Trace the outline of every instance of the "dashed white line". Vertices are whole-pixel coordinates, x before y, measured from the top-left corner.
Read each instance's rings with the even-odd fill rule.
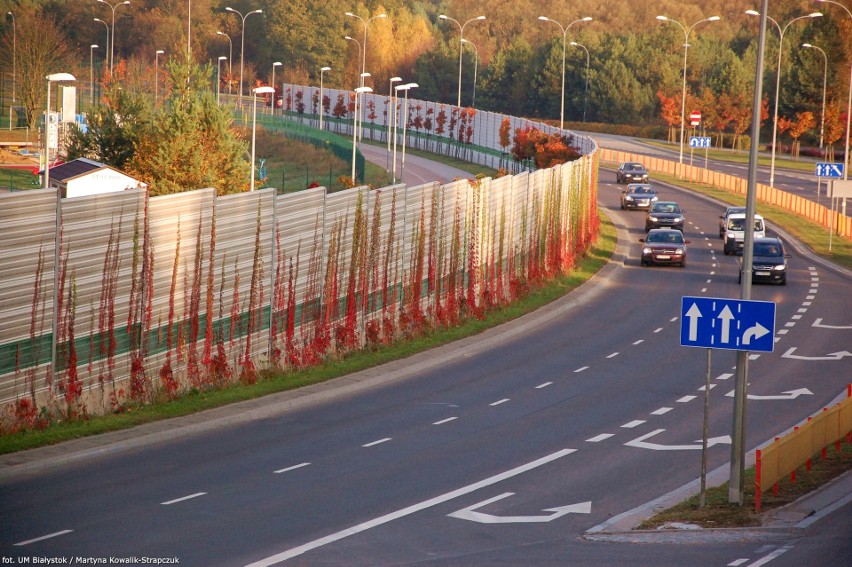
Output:
[[[614,436],[614,434],[612,434],[604,433],[591,438],[586,440],[586,442],[595,443],[599,442]]]
[[[433,425],[441,425],[455,420],[459,418],[455,415],[454,417],[450,417],[433,423]]]
[[[490,404],[489,405],[493,407],[494,406],[500,405],[509,401],[511,399],[507,398],[505,398],[494,402]]]
[[[745,558],[747,559],[739,559],[732,562],[727,565],[727,567],[737,567],[749,561],[749,559]]]
[[[702,288],[701,293],[705,293],[707,292],[707,288]]]
[[[781,335],[787,334],[789,331],[789,329],[782,329],[777,331],[778,334]]]
[[[652,412],[651,411],[651,415],[662,415],[669,412],[673,410],[673,408],[669,407],[662,407],[658,409]]]
[[[800,320],[803,316],[804,315],[798,314],[791,316],[792,321],[793,320]]]
[[[732,377],[734,375],[731,373],[724,373],[716,377],[717,380],[726,380]]]
[[[812,300],[815,299],[815,296],[813,295],[810,295],[806,296],[807,301],[808,300]]]
[[[681,403],[685,403],[693,400],[697,397],[693,395],[687,395],[675,401]]]
[[[749,360],[755,360],[759,359],[761,355],[759,354],[752,354],[750,355],[749,356]]]
[[[640,339],[632,343],[634,346],[637,345],[638,345],[644,342],[644,339]]]
[[[619,352],[614,352],[606,357],[607,359],[611,359],[619,355]]]
[[[208,494],[205,492],[195,493],[190,495],[179,498],[161,503],[161,505],[170,505],[181,502],[196,498]]]
[[[627,423],[621,426],[621,428],[634,428],[646,422],[645,420],[634,420],[632,421]]]
[[[712,279],[708,279],[707,278],[706,283],[710,284],[708,283],[712,283]]]
[[[589,366],[583,366],[573,371],[574,373],[578,373],[583,371],[589,368]]]
[[[279,474],[292,471],[301,468],[305,467],[310,465],[312,463],[306,462],[300,464],[292,466],[286,468],[273,471],[275,474]]]
[[[657,333],[658,333],[662,331],[664,329],[662,328],[658,328],[652,332]]]
[[[553,382],[552,381],[548,381],[535,387],[537,389],[541,389],[549,386],[553,384]]]
[[[793,327],[795,326],[795,322],[787,322],[786,324],[785,322],[785,327]]]
[[[367,448],[375,446],[389,441],[393,439],[391,438],[384,438],[362,445],[362,447]]]
[[[671,318],[670,321],[671,322],[675,322],[680,318],[676,316],[676,317]]]
[[[73,530],[64,530],[57,532],[36,538],[13,544],[16,546],[24,546],[33,543],[56,537],[69,533],[73,532]]]
[[[807,313],[808,309],[804,308],[800,308],[796,311],[799,313]]]
[[[698,388],[698,391],[704,391],[706,390],[706,386],[700,386],[702,387]],[[711,390],[717,386],[719,384],[712,383],[714,384],[710,384],[710,388]]]
[[[812,302],[810,301],[806,301],[801,305],[806,306],[811,306],[812,304]]]

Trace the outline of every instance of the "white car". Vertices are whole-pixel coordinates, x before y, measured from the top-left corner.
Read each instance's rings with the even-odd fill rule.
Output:
[[[743,249],[744,243],[746,220],[746,213],[735,213],[729,215],[725,226],[724,243],[724,251],[725,255],[736,254],[741,254]],[[765,237],[765,221],[761,215],[754,214],[754,238],[761,238]]]

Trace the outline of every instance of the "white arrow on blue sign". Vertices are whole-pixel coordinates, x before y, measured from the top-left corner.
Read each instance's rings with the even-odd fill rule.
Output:
[[[711,137],[707,137],[691,136],[689,140],[689,146],[692,148],[707,148],[711,147]]]
[[[844,164],[840,163],[817,163],[815,171],[817,177],[843,178]]]
[[[681,313],[681,346],[762,352],[772,352],[774,348],[774,339],[776,306],[774,302],[683,296],[682,300]]]

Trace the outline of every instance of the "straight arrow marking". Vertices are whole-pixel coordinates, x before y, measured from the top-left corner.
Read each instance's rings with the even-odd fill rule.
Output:
[[[552,512],[552,514],[536,516],[497,516],[475,511],[477,509],[515,494],[511,492],[507,492],[497,496],[452,513],[447,516],[486,524],[509,523],[540,523],[549,522],[570,513],[578,513],[589,514],[591,510],[591,501],[566,506],[544,509],[543,512]]]
[[[813,395],[813,392],[806,388],[803,388],[784,392],[780,395],[756,395],[748,394],[747,398],[750,400],[792,400],[804,395]],[[733,390],[726,394],[726,397],[735,397],[735,391]]]
[[[699,440],[697,445],[692,444],[688,445],[666,445],[646,442],[645,440],[665,431],[665,429],[658,429],[651,432],[626,443],[623,445],[640,448],[665,451],[680,450],[702,450],[701,440]],[[718,444],[731,444],[731,436],[721,436],[708,439],[708,448]]]

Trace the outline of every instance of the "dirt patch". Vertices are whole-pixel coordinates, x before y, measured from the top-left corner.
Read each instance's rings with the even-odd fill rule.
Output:
[[[22,155],[16,151],[10,151],[0,147],[0,164],[23,165],[34,165],[38,163],[34,158]]]

